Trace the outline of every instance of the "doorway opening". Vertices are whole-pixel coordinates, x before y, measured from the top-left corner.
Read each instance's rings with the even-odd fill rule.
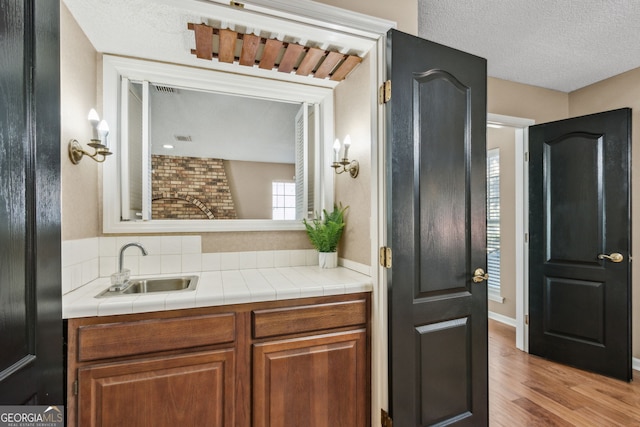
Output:
[[[489,317],[516,327],[516,347],[528,353],[528,329],[526,323],[526,317],[528,313],[528,258],[527,241],[528,221],[527,217],[528,185],[528,172],[526,166],[526,154],[528,150],[528,127],[536,123],[530,119],[488,113],[487,118],[487,149],[500,149],[500,187],[501,205],[507,209],[501,209],[500,230],[500,261],[501,281],[500,290],[490,292]]]

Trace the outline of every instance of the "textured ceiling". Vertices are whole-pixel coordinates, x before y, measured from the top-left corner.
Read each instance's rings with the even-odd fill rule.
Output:
[[[640,0],[418,0],[419,35],[430,40],[481,56],[488,59],[488,74],[493,77],[569,92],[640,66]],[[207,66],[190,54],[190,49],[194,47],[193,32],[187,29],[187,22],[196,22],[207,16],[207,1],[151,0],[63,0],[98,51],[128,56],[139,57],[198,66]]]
[[[430,40],[487,58],[489,76],[566,92],[572,91],[640,66],[640,1],[636,0],[419,0],[419,35]]]

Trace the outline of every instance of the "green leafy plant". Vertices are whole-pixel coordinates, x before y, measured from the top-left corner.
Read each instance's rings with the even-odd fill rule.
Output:
[[[344,220],[344,214],[348,206],[343,208],[341,204],[339,206],[335,205],[333,211],[329,213],[325,208],[323,211],[323,216],[320,218],[316,218],[309,221],[303,218],[303,222],[312,245],[320,252],[336,252],[338,244],[342,234],[345,225]]]

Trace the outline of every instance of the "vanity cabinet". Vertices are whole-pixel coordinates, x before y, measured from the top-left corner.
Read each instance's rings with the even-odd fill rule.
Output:
[[[302,426],[369,426],[369,368],[367,324],[369,304],[367,298],[354,300],[252,311],[253,334],[254,341],[252,345],[253,427]]]
[[[68,388],[67,417],[69,426],[187,426],[254,427],[346,425],[356,427],[369,425],[370,391],[370,293],[334,296],[126,315],[68,319]]]

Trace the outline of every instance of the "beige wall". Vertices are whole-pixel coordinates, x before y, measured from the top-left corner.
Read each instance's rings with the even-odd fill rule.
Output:
[[[351,178],[347,172],[335,176],[335,201],[349,207],[346,213],[346,224],[339,250],[339,256],[365,265],[371,265],[371,238],[370,234],[371,200],[371,117],[369,108],[371,83],[369,72],[370,66],[370,58],[366,57],[362,63],[335,90],[335,119],[336,124],[335,135],[342,142],[347,134],[351,137],[352,144],[349,153],[349,158],[358,160],[360,169],[359,174],[355,179]]]
[[[569,113],[569,97],[567,93],[542,88],[489,77],[487,84],[487,109],[488,113],[498,114],[535,120],[536,123],[540,123],[567,118]]]
[[[291,164],[271,163],[239,161],[232,161],[224,160],[225,168],[231,193],[234,203],[238,219],[272,219],[272,181],[294,181],[295,165]]]
[[[85,157],[77,166],[72,164],[68,156],[68,143],[70,139],[77,139],[85,148],[92,135],[87,116],[90,109],[95,108],[101,114],[96,98],[97,89],[96,76],[96,52],[73,18],[65,5],[61,3],[60,13],[61,27],[61,46],[60,50],[61,64],[61,184],[62,212],[62,240],[96,237],[100,232],[98,220],[99,201],[98,172],[99,164]]]
[[[487,128],[487,149],[499,149],[500,157],[500,230],[501,234],[500,251],[501,260],[500,265],[501,295],[504,299],[503,303],[489,301],[489,311],[511,318],[516,319],[516,306],[515,302],[516,294],[515,248],[516,244],[515,227],[516,218],[515,205],[516,194],[515,179],[515,128],[504,127],[499,129],[493,128]]]
[[[569,113],[572,117],[621,108],[626,107],[632,108],[632,165],[640,165],[640,147],[635,147],[640,139],[640,68],[638,68],[573,92],[569,94]],[[632,262],[632,276],[633,314],[632,325],[640,325],[640,265]],[[632,168],[632,207],[640,198],[640,172],[636,173],[637,166]],[[636,327],[633,330],[633,357],[640,358],[640,328]],[[640,227],[634,227],[632,231],[632,246],[640,249]],[[638,209],[632,208],[632,222],[640,221],[640,213]]]

